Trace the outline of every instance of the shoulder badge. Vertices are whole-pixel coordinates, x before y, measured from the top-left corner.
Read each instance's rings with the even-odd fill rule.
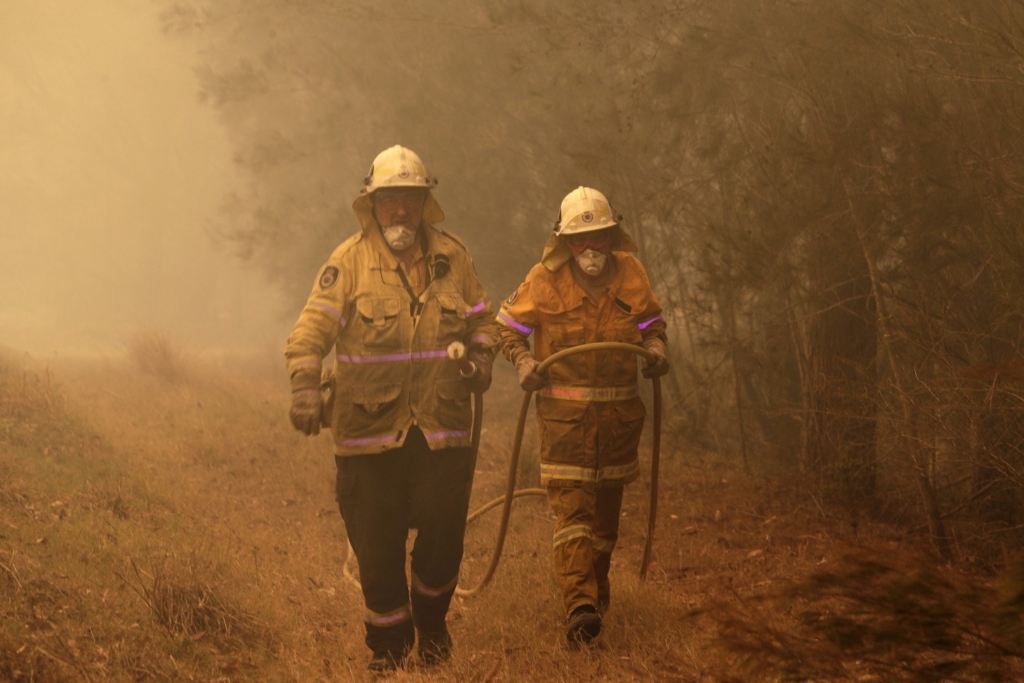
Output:
[[[324,268],[318,281],[319,287],[322,289],[328,289],[336,283],[339,275],[339,271],[337,267],[332,265],[329,265]]]

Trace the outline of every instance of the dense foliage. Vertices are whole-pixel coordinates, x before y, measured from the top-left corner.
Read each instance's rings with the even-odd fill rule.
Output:
[[[1021,339],[1024,332],[1024,206],[1021,201],[1024,145],[1017,114],[1024,104],[1024,9],[1008,0],[978,5],[967,0],[798,0],[498,1],[441,3],[278,0],[167,1],[166,30],[203,46],[202,94],[224,117],[251,186],[225,203],[222,235],[300,302],[329,249],[356,228],[349,207],[371,158],[395,142],[417,149],[441,180],[438,195],[450,218],[444,225],[464,238],[495,301],[511,290],[538,256],[562,196],[579,184],[603,189],[626,218],[674,326],[669,425],[685,435],[691,448],[728,449],[759,471],[801,467],[815,492],[852,510],[928,529],[937,550],[948,557],[978,553],[1013,535],[1022,515]]]

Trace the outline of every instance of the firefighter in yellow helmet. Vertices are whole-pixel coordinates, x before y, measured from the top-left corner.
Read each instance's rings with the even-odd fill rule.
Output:
[[[471,481],[471,391],[482,392],[490,386],[493,351],[499,336],[494,314],[465,247],[455,236],[434,226],[445,218],[432,192],[436,183],[414,151],[395,145],[378,154],[352,207],[362,229],[339,245],[319,272],[310,295],[288,339],[285,354],[292,387],[291,421],[296,429],[313,436],[323,423],[330,426],[336,452],[338,502],[358,564],[365,605],[365,640],[372,653],[369,669],[382,673],[402,666],[418,637],[418,653],[423,664],[437,664],[449,658],[452,644],[445,618],[458,580]],[[321,361],[333,350],[335,388],[328,415],[324,410],[321,389]],[[476,370],[467,378],[445,352],[454,341],[463,343]],[[411,586],[406,574],[406,541],[410,527],[418,529],[411,555]]]
[[[616,544],[624,485],[638,477],[638,447],[646,411],[638,394],[637,359],[631,352],[609,351],[576,354],[552,366],[544,376],[535,371],[542,360],[563,349],[587,343],[611,341],[639,344],[654,354],[655,362],[643,364],[644,377],[661,376],[670,369],[666,356],[666,325],[643,265],[630,253],[637,250],[605,196],[595,189],[580,187],[564,197],[556,226],[545,247],[541,262],[533,267],[520,287],[502,303],[499,313],[502,354],[515,364],[522,389],[535,391],[541,448],[541,475],[556,519],[553,542],[553,566],[565,605],[567,642],[573,649],[591,642],[599,633],[610,599],[609,571],[612,552]],[[533,334],[533,352],[527,339]]]

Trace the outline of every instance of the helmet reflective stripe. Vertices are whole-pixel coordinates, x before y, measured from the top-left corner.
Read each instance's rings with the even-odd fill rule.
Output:
[[[598,190],[581,186],[566,195],[561,204],[559,218],[554,232],[558,235],[567,235],[594,231],[618,225],[618,217],[605,196]]]
[[[396,145],[381,152],[374,160],[364,181],[366,193],[371,193],[383,187],[433,188],[437,183],[437,179],[431,177],[419,156],[411,150],[400,145]]]

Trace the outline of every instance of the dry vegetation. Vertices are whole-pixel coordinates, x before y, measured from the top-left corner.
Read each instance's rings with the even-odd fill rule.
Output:
[[[241,358],[194,364],[187,374],[144,373],[138,357],[66,361],[48,368],[8,353],[0,363],[0,681],[260,680],[323,681],[366,680],[360,597],[345,575],[344,529],[332,498],[333,462],[327,437],[306,440],[287,427],[287,393],[277,358]],[[550,515],[539,497],[517,500],[502,563],[493,583],[477,598],[457,599],[450,617],[458,650],[451,664],[428,672],[413,666],[395,679],[433,681],[768,681],[1011,680],[1019,653],[1019,594],[917,557],[918,541],[894,529],[863,523],[854,527],[790,485],[745,476],[735,464],[708,453],[689,452],[667,437],[655,558],[646,583],[637,581],[646,517],[646,484],[641,480],[629,490],[613,576],[613,605],[602,640],[591,653],[571,653],[562,646],[560,612],[549,568]],[[519,395],[510,371],[499,365],[495,388],[487,397],[487,418],[474,495],[474,508],[501,493]],[[490,514],[470,525],[465,573],[470,584],[485,569],[493,542],[498,514]],[[523,471],[520,485],[533,485],[533,472]]]

